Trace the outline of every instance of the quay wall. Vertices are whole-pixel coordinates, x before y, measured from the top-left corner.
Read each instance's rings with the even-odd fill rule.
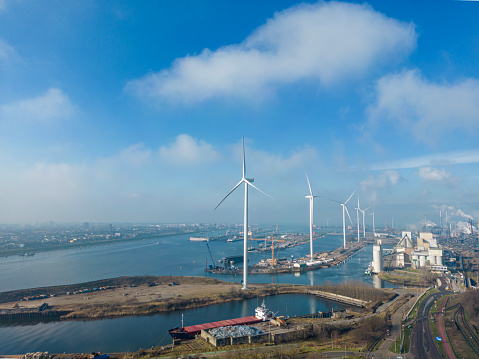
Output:
[[[344,303],[360,307],[365,307],[367,303],[369,302],[358,299],[344,296],[327,292],[310,290],[306,293],[322,297],[328,299],[335,301]]]
[[[0,312],[0,322],[7,321],[17,321],[32,320],[50,318],[59,318],[70,313],[70,311],[27,311],[23,312]]]

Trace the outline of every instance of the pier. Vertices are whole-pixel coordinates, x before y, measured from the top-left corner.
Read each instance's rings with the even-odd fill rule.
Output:
[[[248,273],[252,275],[259,274],[284,274],[302,272],[327,268],[339,265],[370,243],[368,240],[361,242],[350,242],[348,248],[341,247],[329,252],[320,252],[314,253],[313,262],[307,257],[299,258],[293,261],[285,259],[273,259],[263,260],[252,266],[248,267]],[[243,268],[224,266],[226,267],[211,267],[205,268],[205,271],[217,274],[233,275],[243,273]]]

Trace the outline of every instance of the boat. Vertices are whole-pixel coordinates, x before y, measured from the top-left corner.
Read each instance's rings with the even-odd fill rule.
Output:
[[[255,317],[262,320],[263,321],[267,321],[271,319],[269,318],[272,318],[274,314],[271,310],[266,307],[264,300],[263,299],[262,305],[257,307],[255,310]]]
[[[190,237],[190,241],[203,242],[209,241],[209,238],[207,237]]]
[[[205,330],[210,329],[226,326],[244,325],[255,324],[264,321],[266,321],[273,317],[272,311],[267,309],[263,299],[263,304],[255,309],[255,315],[253,316],[244,317],[226,320],[183,327],[176,327],[167,331],[173,339],[194,339],[196,335],[200,334],[203,329]],[[182,321],[183,324],[183,318]]]
[[[371,262],[368,267],[365,271],[365,275],[371,275],[372,273],[372,262]]]

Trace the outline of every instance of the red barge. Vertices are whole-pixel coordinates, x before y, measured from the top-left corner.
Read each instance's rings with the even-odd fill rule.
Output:
[[[174,339],[194,339],[196,335],[200,334],[202,329],[210,329],[227,326],[246,325],[253,324],[268,320],[274,315],[270,310],[266,308],[264,301],[263,301],[262,305],[256,308],[254,316],[251,316],[225,320],[201,324],[184,327],[176,327],[167,331]]]

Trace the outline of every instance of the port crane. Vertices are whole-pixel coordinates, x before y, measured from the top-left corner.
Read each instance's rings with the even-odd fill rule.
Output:
[[[274,237],[270,238],[272,239],[266,238],[249,238],[250,240],[263,241],[265,242],[265,250],[266,248],[266,242],[268,241],[272,242],[271,244],[272,258],[271,265],[273,266],[275,265],[274,250],[274,243],[277,242],[289,242],[285,240],[274,239]]]
[[[210,249],[208,242],[206,242],[206,245],[208,249],[209,253],[211,257],[213,267],[215,267],[215,263]]]

